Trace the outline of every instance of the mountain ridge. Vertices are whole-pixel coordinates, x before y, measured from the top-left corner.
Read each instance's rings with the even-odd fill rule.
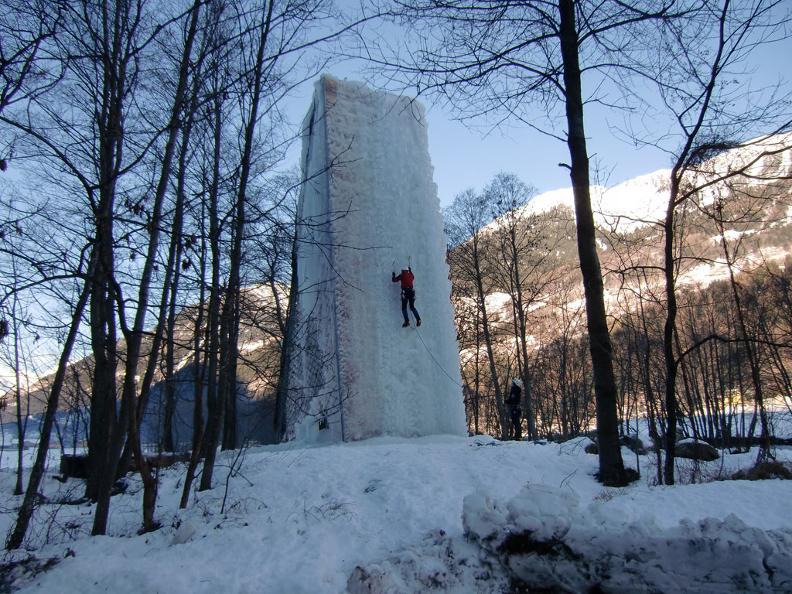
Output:
[[[592,204],[596,224],[621,232],[631,231],[639,227],[661,221],[665,215],[670,185],[671,168],[661,168],[609,186],[598,184],[590,186]],[[754,162],[745,172],[761,185],[763,177],[767,181],[791,175],[792,169],[792,132],[759,137],[748,141],[737,147],[730,148],[704,161],[697,168],[691,168],[688,178],[692,177],[697,181],[704,175],[726,175],[730,168],[737,169]],[[560,206],[574,210],[573,188],[568,186],[543,192],[531,198],[523,208],[528,214],[540,214]],[[772,153],[762,157],[763,151]]]

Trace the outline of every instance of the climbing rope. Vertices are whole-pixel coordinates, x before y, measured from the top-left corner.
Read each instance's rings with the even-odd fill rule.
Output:
[[[449,380],[457,386],[461,388],[463,387],[460,383],[456,381],[453,377],[449,375],[443,367],[437,360],[431,351],[426,344],[421,335],[420,331],[416,328],[416,332],[424,348],[427,352],[435,364]],[[411,255],[408,255],[408,269],[412,268],[411,267]],[[394,259],[391,267],[395,269],[396,259]]]
[[[440,363],[437,360],[424,341],[419,330],[416,328],[416,332],[419,338],[425,349],[432,359],[437,367],[442,371],[444,375],[450,379],[454,384],[462,388],[463,386],[447,373]]]

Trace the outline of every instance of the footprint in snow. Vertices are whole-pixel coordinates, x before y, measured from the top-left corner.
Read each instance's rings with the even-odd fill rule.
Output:
[[[382,482],[380,479],[372,479],[364,490],[365,493],[370,493],[375,491],[381,486]]]

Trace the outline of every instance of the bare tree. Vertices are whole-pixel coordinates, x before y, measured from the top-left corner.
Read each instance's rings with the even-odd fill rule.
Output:
[[[43,478],[52,429],[57,412],[59,401],[68,369],[69,362],[89,295],[88,285],[85,284],[77,300],[66,339],[60,357],[56,373],[49,391],[45,413],[40,426],[40,436],[36,458],[33,464],[22,504],[20,507],[15,525],[6,542],[6,549],[16,549],[22,546],[33,512],[40,485]]]
[[[131,445],[143,482],[143,531],[147,532],[159,527],[154,519],[157,490],[157,482],[149,467],[142,450],[140,435],[139,411],[145,409],[136,402],[138,390],[136,374],[141,355],[142,340],[146,325],[146,319],[153,271],[159,248],[163,206],[170,181],[174,156],[185,110],[189,76],[189,71],[202,0],[195,0],[189,11],[189,19],[178,70],[178,76],[173,95],[162,161],[154,197],[149,225],[150,229],[145,261],[139,283],[136,315],[132,328],[124,328],[126,343],[126,358],[121,410],[128,409],[128,428],[120,422],[112,442],[117,455],[121,455],[124,431],[128,432]],[[176,250],[170,250],[170,259],[166,265],[166,277],[162,287],[162,298],[157,326],[141,393],[146,395],[153,377],[153,371],[160,349],[160,343],[165,320],[165,303],[170,290]],[[101,519],[100,510],[104,509],[101,498],[97,510],[97,518]],[[109,476],[110,481],[116,473],[116,461]],[[104,533],[103,525],[99,533]],[[106,494],[109,500],[109,488]]]
[[[251,93],[244,124],[244,132],[240,165],[240,177],[235,204],[233,240],[231,255],[231,262],[222,310],[220,316],[220,379],[219,388],[220,398],[216,412],[209,420],[205,450],[206,454],[201,480],[201,490],[211,488],[215,455],[220,429],[221,410],[226,406],[226,427],[232,427],[225,435],[232,448],[236,445],[236,371],[238,356],[240,273],[243,237],[245,232],[245,208],[247,199],[247,188],[251,173],[253,145],[264,80],[265,59],[268,40],[271,31],[274,3],[270,0],[261,14],[260,21],[255,24],[255,53],[250,70]]]
[[[486,349],[490,378],[499,418],[501,435],[505,437],[508,433],[509,423],[497,369],[494,348],[494,339],[487,307],[486,298],[491,288],[485,270],[486,253],[488,249],[484,229],[489,220],[487,204],[485,196],[471,189],[458,194],[451,205],[444,213],[447,232],[458,244],[451,252],[452,279],[472,284],[477,314],[477,321],[480,325]]]
[[[750,52],[759,45],[778,37],[789,17],[778,2],[761,0],[744,4],[734,4],[729,0],[706,4],[691,19],[663,22],[664,59],[658,63],[652,77],[658,84],[664,108],[673,114],[681,147],[674,153],[666,215],[662,225],[664,237],[664,276],[667,312],[663,337],[663,349],[666,369],[665,406],[667,410],[665,484],[673,484],[677,415],[676,383],[680,359],[677,351],[676,320],[678,310],[675,283],[680,261],[678,237],[681,220],[679,213],[689,199],[700,199],[703,192],[734,177],[742,175],[768,155],[788,148],[775,146],[760,152],[735,168],[709,158],[726,149],[740,145],[746,134],[774,123],[779,131],[789,127],[788,99],[769,95],[763,90],[755,95],[732,89],[731,78]],[[701,172],[700,166],[704,163],[721,165],[721,170]],[[742,109],[731,109],[736,102]]]
[[[31,1],[9,0],[0,16],[0,113],[13,104],[19,102],[23,102],[30,97],[44,92],[58,81],[63,72],[63,63],[49,56],[42,46],[55,35],[59,27],[64,7],[61,2],[52,3],[38,0]]]
[[[570,157],[569,169],[574,193],[579,262],[584,284],[588,327],[596,396],[599,449],[599,477],[604,483],[618,485],[628,482],[620,452],[616,409],[617,393],[603,291],[602,275],[595,240],[595,228],[590,195],[590,171],[584,115],[585,103],[599,100],[598,89],[621,68],[628,69],[633,56],[644,49],[640,31],[648,22],[670,19],[682,9],[671,10],[677,3],[564,0],[512,5],[481,2],[466,3],[414,0],[398,3],[393,10],[397,17],[407,21],[417,39],[417,48],[409,47],[410,55],[402,59],[367,48],[366,52],[406,84],[422,93],[437,93],[450,100],[466,116],[492,115],[504,119],[520,120],[540,128],[530,114],[530,106],[539,105],[552,121],[563,121],[566,131],[562,134],[542,130],[566,143]],[[584,75],[589,83],[592,97],[585,100]]]
[[[555,253],[559,240],[551,231],[556,229],[556,222],[550,213],[537,214],[528,210],[528,203],[535,193],[534,189],[527,186],[514,175],[497,174],[484,191],[496,215],[496,222],[492,235],[498,257],[493,260],[492,267],[500,284],[511,296],[513,331],[517,346],[517,365],[525,390],[524,400],[526,408],[525,417],[528,423],[528,438],[536,437],[535,399],[529,352],[529,317],[532,311],[547,294],[551,286],[558,280],[560,271],[555,264]]]

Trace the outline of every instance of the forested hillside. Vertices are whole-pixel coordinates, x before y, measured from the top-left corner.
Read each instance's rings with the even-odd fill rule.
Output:
[[[526,427],[534,437],[570,437],[593,429],[594,405],[580,277],[576,261],[574,215],[563,191],[533,197],[530,188],[509,174],[481,193],[464,194],[446,211],[449,236],[458,243],[449,249],[469,430],[508,437],[510,431],[505,403],[512,377],[527,377]],[[792,385],[788,369],[792,270],[785,265],[792,250],[792,230],[789,156],[765,162],[759,175],[717,201],[705,196],[685,214],[676,260],[681,316],[679,347],[684,381],[680,385],[680,410],[687,418],[684,433],[728,444],[745,443],[744,438],[760,436],[757,428],[744,423],[743,413],[755,410],[750,362],[739,326],[734,288],[756,352],[762,386],[773,406],[788,406]],[[629,419],[648,415],[657,440],[664,434],[662,335],[664,305],[658,270],[662,264],[661,234],[650,216],[661,211],[668,192],[664,170],[610,188],[594,187],[601,256],[619,380],[619,413],[623,432],[630,432]],[[261,402],[255,423],[245,423],[247,439],[273,440],[271,427],[287,294],[274,301],[271,286],[244,289],[239,351],[238,399]],[[174,318],[172,339],[164,340],[159,358],[179,371],[167,382],[167,369],[155,368],[145,434],[151,443],[161,443],[167,450],[189,446],[194,385],[202,369],[194,367],[197,306],[187,306]],[[72,430],[75,423],[85,426],[92,357],[73,362],[60,405],[65,434],[84,440],[84,433]],[[30,414],[41,412],[52,375],[30,389]],[[485,334],[490,333],[497,382],[493,382]],[[465,234],[476,226],[463,227],[474,211],[480,220],[473,239]],[[476,298],[479,278],[487,300]],[[174,411],[179,407],[178,430],[174,439]],[[141,358],[138,373],[144,374],[148,357]],[[727,151],[716,163],[730,163]],[[12,393],[5,398],[13,408]],[[174,346],[170,356],[165,345]]]
[[[449,250],[470,430],[507,436],[510,430],[505,402],[511,378],[524,378],[526,387],[525,427],[533,437],[568,436],[593,429],[594,405],[581,282],[576,264],[574,216],[561,193],[533,198],[531,189],[513,176],[503,174],[481,192],[463,193],[446,212],[453,246]],[[789,406],[791,272],[787,256],[792,252],[791,186],[792,159],[788,150],[753,163],[751,173],[733,175],[692,195],[675,227],[673,262],[679,313],[675,350],[682,379],[676,389],[685,434],[732,445],[759,438],[762,428],[744,422],[744,412],[752,413],[766,399],[768,408]],[[622,433],[630,432],[629,419],[647,415],[654,438],[660,443],[665,432],[663,329],[667,310],[663,284],[663,234],[660,222],[668,196],[667,170],[610,188],[595,188],[601,263],[605,274],[605,293],[619,385],[619,413]],[[700,164],[697,181],[708,175],[716,181],[723,172],[740,167],[757,149],[730,149]],[[764,140],[766,146],[784,146],[785,137]]]

